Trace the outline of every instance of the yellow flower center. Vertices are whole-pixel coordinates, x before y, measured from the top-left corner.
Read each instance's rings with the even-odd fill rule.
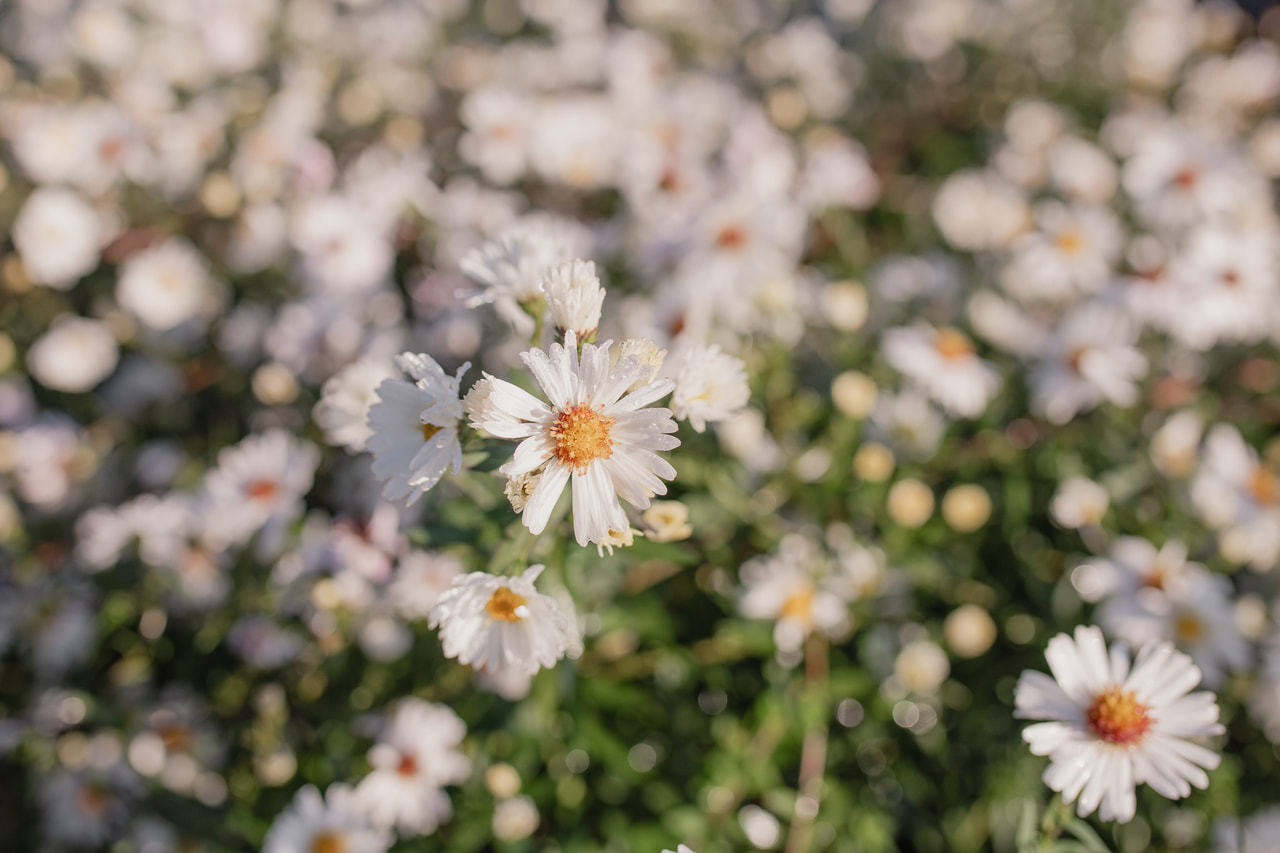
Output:
[[[527,604],[527,599],[523,596],[506,587],[501,587],[495,591],[485,605],[485,609],[493,619],[509,622],[519,622],[523,617],[515,611]]]
[[[423,435],[424,441],[430,441],[431,438],[443,428],[432,424],[422,424],[420,427]]]
[[[580,473],[593,461],[609,458],[612,454],[611,430],[615,422],[615,418],[605,416],[584,403],[567,408],[559,413],[548,430],[554,444],[552,451],[553,456],[564,464],[572,467]]]
[[[1280,484],[1275,474],[1260,465],[1255,471],[1249,482],[1249,490],[1259,503],[1270,504],[1276,503],[1280,495]]]
[[[1072,228],[1068,228],[1058,233],[1054,241],[1057,248],[1064,254],[1073,254],[1078,252],[1085,246],[1085,240],[1083,235],[1078,229]]]
[[[340,833],[325,831],[313,837],[310,847],[310,853],[346,853],[347,845],[345,838]]]
[[[811,615],[814,592],[812,586],[806,584],[803,588],[795,592],[785,599],[779,611],[779,618],[797,620],[807,625],[811,620]]]
[[[935,341],[935,350],[945,359],[951,361],[962,359],[974,354],[974,348],[969,338],[957,329],[947,327],[938,330]]]
[[[1174,625],[1176,635],[1179,642],[1186,644],[1195,643],[1203,639],[1206,633],[1204,623],[1195,614],[1184,613],[1177,618]]]
[[[1119,685],[1112,685],[1095,697],[1087,712],[1088,727],[1094,735],[1105,742],[1122,745],[1132,744],[1142,739],[1151,725],[1147,707],[1136,700],[1135,694],[1131,691],[1123,691]]]
[[[157,732],[169,752],[188,752],[194,744],[194,735],[190,728],[177,724],[162,726]]]

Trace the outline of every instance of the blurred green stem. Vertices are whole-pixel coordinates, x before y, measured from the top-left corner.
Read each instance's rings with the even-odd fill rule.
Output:
[[[824,716],[823,720],[809,724],[803,742],[796,805],[785,848],[786,853],[805,853],[811,844],[813,822],[819,810],[826,759],[828,723]],[[828,644],[826,638],[814,633],[807,639],[805,647],[805,699],[825,695],[828,673]]]

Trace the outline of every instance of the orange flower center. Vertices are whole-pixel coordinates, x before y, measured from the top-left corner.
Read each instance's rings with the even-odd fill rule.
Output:
[[[527,599],[523,596],[506,587],[501,587],[495,591],[485,605],[485,609],[493,619],[508,622],[519,622],[524,617],[515,611],[527,604]]]
[[[176,724],[162,727],[157,732],[169,752],[186,752],[190,750],[194,742],[193,732],[188,727]]]
[[[1205,626],[1201,619],[1194,614],[1184,613],[1177,618],[1174,625],[1176,637],[1180,643],[1190,644],[1198,642],[1205,637]]]
[[[714,243],[720,248],[727,250],[736,250],[742,248],[747,242],[747,235],[745,231],[742,227],[735,225],[725,226],[717,235]]]
[[[1066,254],[1073,254],[1078,252],[1085,246],[1085,240],[1083,235],[1077,228],[1067,228],[1057,234],[1054,241],[1059,251]]]
[[[442,429],[441,427],[431,424],[421,424],[421,431],[423,435],[424,441],[430,441],[432,437]]]
[[[953,328],[946,327],[938,330],[935,340],[935,350],[945,359],[951,361],[963,359],[973,354],[975,350],[969,338],[961,332]]]
[[[811,613],[814,596],[814,589],[806,583],[805,587],[790,595],[782,604],[779,614],[779,619],[792,619],[807,624],[811,621]]]
[[[554,445],[552,453],[556,459],[581,473],[588,464],[599,459],[608,459],[612,454],[611,430],[615,422],[615,418],[605,416],[585,404],[570,407],[559,413],[549,430]]]
[[[1119,685],[1109,687],[1095,697],[1087,712],[1088,725],[1091,732],[1105,742],[1122,745],[1132,744],[1141,740],[1151,726],[1147,707],[1137,701],[1133,691],[1123,691]]]
[[[347,845],[345,838],[340,833],[325,831],[313,837],[310,847],[310,853],[346,853]]]
[[[94,818],[101,817],[106,811],[111,801],[110,795],[103,789],[92,786],[88,786],[81,789],[76,796],[77,804],[84,815]]]
[[[407,777],[414,777],[418,772],[418,764],[415,757],[409,753],[403,753],[397,767],[397,772],[400,776]]]
[[[1249,490],[1260,503],[1269,504],[1276,503],[1280,495],[1280,483],[1274,473],[1260,466],[1255,471],[1249,482]]]
[[[272,499],[278,491],[278,487],[275,481],[268,479],[261,479],[253,481],[249,484],[246,490],[246,494],[250,500],[257,500],[266,501]]]

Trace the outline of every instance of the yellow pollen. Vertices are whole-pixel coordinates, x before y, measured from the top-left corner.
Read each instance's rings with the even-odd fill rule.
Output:
[[[1062,252],[1068,254],[1073,254],[1080,251],[1085,246],[1085,240],[1080,231],[1074,228],[1068,228],[1056,235],[1054,242],[1056,247]]]
[[[443,428],[432,424],[421,424],[421,430],[423,435],[424,441],[430,441],[431,438]]]
[[[1146,706],[1137,701],[1133,691],[1123,691],[1119,685],[1112,685],[1096,696],[1087,711],[1088,727],[1094,735],[1105,742],[1122,745],[1132,744],[1141,740],[1148,730],[1151,723]]]
[[[313,837],[310,847],[310,853],[347,853],[347,844],[345,839],[341,834],[325,831]]]
[[[803,588],[792,594],[783,602],[779,612],[779,619],[791,619],[799,621],[807,625],[811,622],[811,615],[814,592],[812,587],[807,584]]]
[[[1249,484],[1249,490],[1260,503],[1269,504],[1275,504],[1280,496],[1280,484],[1275,474],[1263,467],[1258,467],[1251,478]]]
[[[552,454],[556,459],[582,473],[590,463],[600,459],[608,459],[612,454],[611,430],[615,423],[615,418],[604,416],[585,403],[567,408],[559,413],[549,429],[550,436],[554,443]]]
[[[961,332],[953,328],[945,327],[938,330],[935,340],[935,349],[945,359],[951,361],[959,360],[974,354],[974,348],[969,338]]]
[[[1183,614],[1178,617],[1175,623],[1175,632],[1179,641],[1183,643],[1195,643],[1204,638],[1205,630],[1203,622],[1193,614]]]
[[[501,587],[495,591],[485,605],[485,609],[493,619],[509,622],[519,622],[523,617],[515,611],[526,605],[528,599],[506,587]]]

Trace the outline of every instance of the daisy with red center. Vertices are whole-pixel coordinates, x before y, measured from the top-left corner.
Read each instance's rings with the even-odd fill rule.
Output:
[[[673,390],[673,382],[665,379],[653,381],[654,366],[628,354],[611,366],[610,341],[601,345],[583,344],[579,358],[576,334],[568,331],[563,345],[553,343],[547,352],[535,348],[520,356],[549,400],[544,402],[514,385],[486,374],[467,396],[465,404],[472,425],[502,439],[522,439],[512,460],[498,469],[520,485],[522,521],[536,535],[544,530],[560,495],[571,479],[575,538],[580,545],[607,541],[612,533],[630,528],[619,497],[644,510],[653,496],[667,494],[664,480],[674,479],[675,469],[654,452],[674,449],[680,442],[672,434],[677,428],[668,408],[645,408]]]
[[[1220,756],[1190,739],[1223,733],[1215,698],[1210,692],[1189,693],[1200,681],[1201,674],[1189,657],[1166,643],[1145,645],[1131,665],[1127,649],[1120,643],[1107,649],[1100,628],[1079,625],[1073,638],[1061,633],[1050,641],[1045,655],[1054,676],[1024,670],[1015,691],[1016,717],[1046,721],[1029,726],[1022,734],[1034,754],[1049,756],[1051,762],[1043,777],[1050,789],[1061,793],[1065,802],[1078,801],[1077,812],[1083,818],[1097,809],[1102,820],[1130,821],[1136,810],[1135,785],[1145,783],[1172,800],[1187,796],[1193,787],[1206,788],[1209,780],[1204,770],[1217,768]]]

